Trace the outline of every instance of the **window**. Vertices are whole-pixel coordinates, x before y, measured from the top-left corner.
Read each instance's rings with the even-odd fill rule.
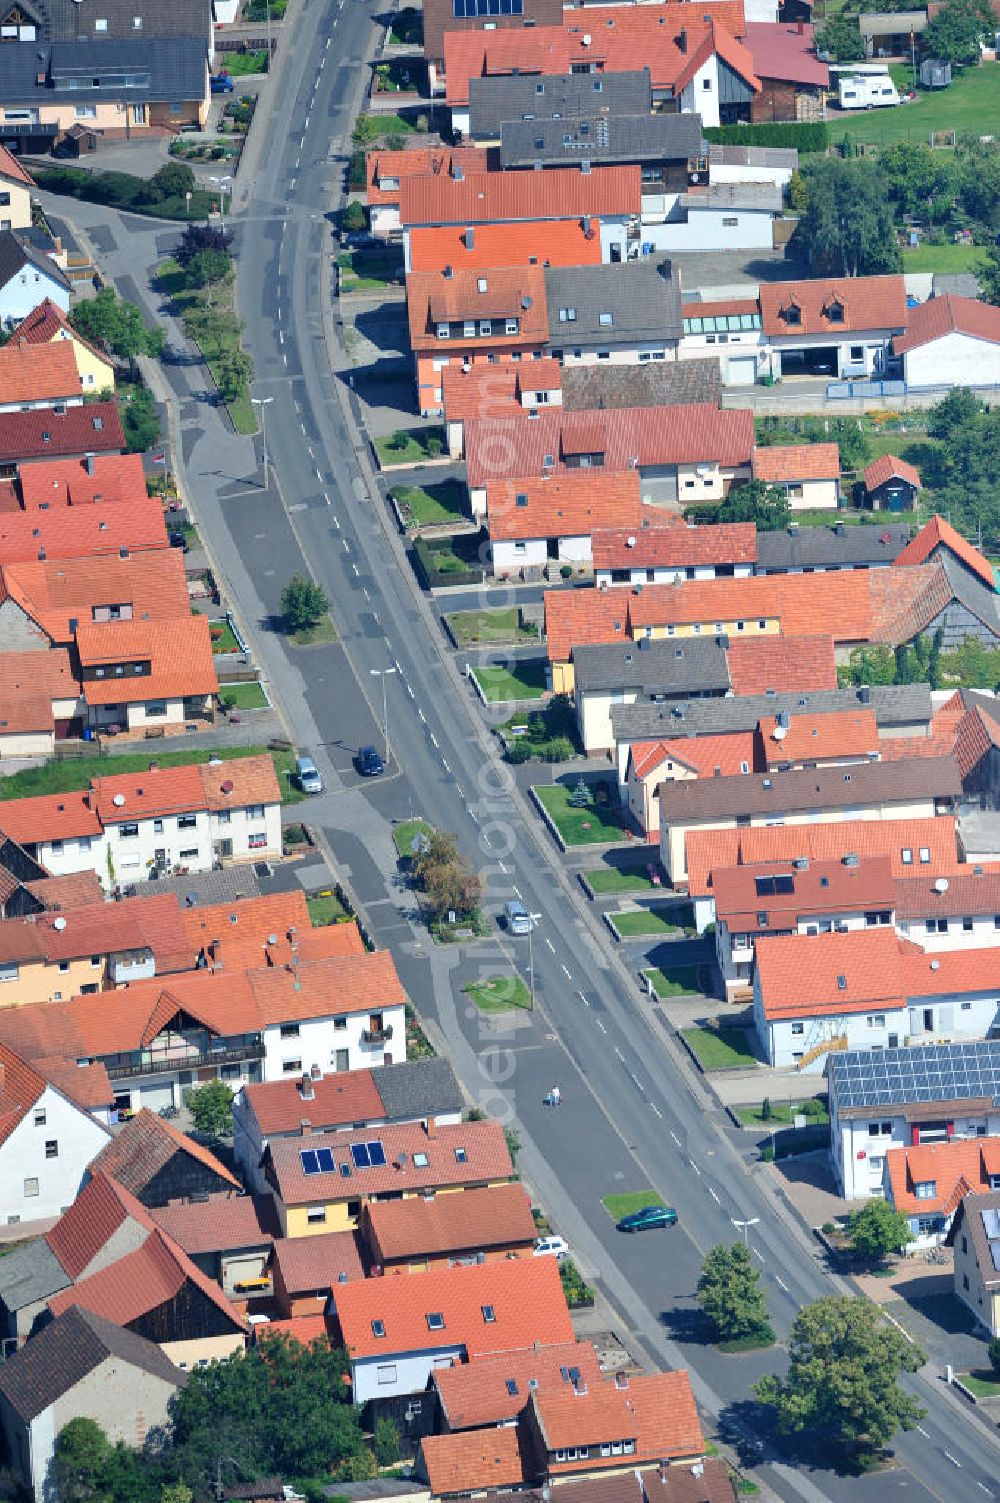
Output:
[[[461,1163],[467,1162],[467,1151],[465,1147],[460,1146],[455,1148],[454,1153],[456,1162]]]
[[[106,18],[95,18],[95,31],[100,32],[107,32],[108,28],[108,22]]]
[[[885,1014],[874,1014],[866,1016],[866,1026],[870,1029],[884,1029],[885,1025]]]
[[[77,119],[95,119],[97,114],[96,106],[90,105],[79,105],[75,107],[74,114]]]
[[[380,1385],[394,1384],[397,1380],[397,1368],[395,1364],[385,1364],[383,1365],[378,1365],[376,1370],[377,1382]]]
[[[723,216],[722,223],[723,227],[737,227],[739,223],[738,216]]]
[[[42,1109],[36,1109],[33,1116],[33,1121],[35,1126],[44,1126],[46,1122],[46,1111],[43,1107]]]
[[[937,1191],[936,1181],[930,1180],[915,1183],[915,1197],[918,1199],[936,1199]]]
[[[193,860],[198,858],[199,852],[197,847],[193,848],[183,849],[178,853],[181,860]]]
[[[178,830],[191,829],[196,828],[197,824],[197,816],[192,814],[178,816],[177,824]]]
[[[559,310],[559,320],[562,322],[569,322],[576,321],[577,315],[575,307],[561,307]]]
[[[921,847],[919,850],[919,862],[922,864],[929,864],[931,859],[930,850],[928,847]]]
[[[492,321],[487,319],[479,321],[479,332],[480,336],[489,337],[492,333]]]
[[[796,1021],[791,1023],[791,1032],[792,1036],[802,1036],[804,1033],[804,1023],[800,1021]]]
[[[426,1320],[427,1326],[430,1331],[436,1331],[445,1329],[445,1320],[442,1312],[434,1312],[426,1313]]]
[[[34,1177],[30,1178],[25,1178],[23,1194],[26,1199],[39,1196],[39,1180]]]
[[[436,326],[436,337],[439,339],[448,339],[450,336],[450,325],[446,322],[439,322]]]
[[[968,1245],[967,1238],[964,1234],[962,1237],[962,1250],[963,1254],[968,1254]]]
[[[378,1339],[384,1339],[385,1335],[385,1326],[383,1320],[375,1318],[371,1321],[373,1335]]]
[[[154,820],[153,827],[154,834],[162,834],[164,829],[163,820],[160,818]]]
[[[245,815],[248,820],[264,818],[265,814],[265,806],[262,804],[254,804],[245,808]]]
[[[932,918],[926,921],[925,927],[928,934],[947,934],[949,931],[949,922],[947,918]]]
[[[964,932],[968,933],[973,931],[973,920],[971,916],[964,916],[962,922],[963,933]]]
[[[252,832],[248,838],[248,847],[251,849],[261,849],[266,848],[268,841],[266,832]]]
[[[850,360],[854,363],[858,363],[864,360],[864,346],[850,346]]]
[[[311,1206],[307,1208],[307,1224],[321,1224],[326,1222],[327,1215],[325,1206]]]
[[[334,1031],[339,1031],[346,1030],[347,1024],[347,1017],[335,1017],[333,1023]]]
[[[599,325],[605,327],[609,327],[613,325],[613,314],[609,311],[599,313]]]
[[[99,968],[103,962],[102,956],[98,955],[90,956],[90,964],[92,968]]]
[[[901,853],[901,860],[903,865],[908,865],[913,863],[913,853],[911,848],[902,848]]]
[[[290,1059],[282,1061],[282,1069],[285,1074],[302,1074],[302,1061],[300,1057],[296,1059]]]
[[[282,1039],[299,1037],[300,1031],[300,1025],[296,1023],[281,1024],[280,1031],[280,1036]]]
[[[69,973],[70,965],[69,961],[60,961],[58,964],[59,973]]]
[[[146,716],[151,718],[165,716],[167,712],[166,701],[155,701],[147,702],[145,709]]]
[[[505,333],[508,335],[516,335],[518,332],[518,320],[515,318],[508,318],[505,322]]]
[[[58,1140],[46,1140],[45,1145],[45,1159],[54,1159],[58,1157]]]
[[[707,77],[702,80],[702,87],[704,91],[710,91],[712,87],[712,83],[711,78]]]
[[[482,1305],[481,1310],[484,1323],[491,1324],[496,1322],[495,1310],[492,1305]]]
[[[19,967],[17,962],[0,964],[0,983],[6,982],[15,981],[19,978]]]
[[[124,823],[119,826],[119,839],[129,839],[138,838],[138,823],[133,822]]]
[[[423,1152],[414,1152],[412,1161],[415,1168],[424,1168],[428,1166],[429,1162],[428,1155]]]

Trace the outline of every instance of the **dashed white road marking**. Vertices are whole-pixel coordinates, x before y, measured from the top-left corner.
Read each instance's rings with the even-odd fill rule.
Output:
[[[561,964],[561,968],[567,979],[572,979],[571,974],[569,970],[565,964]]]
[[[582,991],[578,989],[577,994],[586,1007],[590,1007],[590,1003],[585,995]]]
[[[924,1438],[930,1439],[931,1437],[929,1432],[925,1428],[918,1424],[915,1428],[917,1429],[920,1434],[924,1436]]]
[[[670,1135],[676,1146],[680,1149],[682,1145],[681,1141],[673,1130],[671,1130]]]
[[[780,1287],[787,1293],[791,1293],[789,1287],[779,1275],[775,1275],[775,1280]]]
[[[607,1030],[604,1024],[599,1017],[595,1020],[597,1023],[597,1025],[604,1034],[606,1034]]]
[[[657,1117],[658,1119],[662,1119],[662,1113],[655,1103],[651,1102],[649,1104],[651,1109]]]
[[[707,1191],[716,1203],[721,1206],[721,1201],[717,1193],[713,1187],[709,1186]]]
[[[618,1059],[624,1064],[624,1056],[618,1046],[615,1046],[615,1053]]]
[[[958,1469],[962,1469],[962,1463],[955,1458],[949,1451],[945,1450],[943,1453],[946,1458]]]
[[[464,799],[464,792],[460,786],[456,784],[456,791],[460,799]]]
[[[763,1256],[756,1247],[751,1247],[751,1253],[756,1256],[762,1265],[766,1262]]]
[[[690,1162],[690,1166],[698,1177],[702,1177],[702,1172],[696,1163],[692,1160]]]
[[[554,953],[554,946],[551,940],[546,936],[544,941],[550,951],[550,952]]]
[[[451,773],[451,769],[446,759],[442,756],[442,764],[446,772],[450,775]]]

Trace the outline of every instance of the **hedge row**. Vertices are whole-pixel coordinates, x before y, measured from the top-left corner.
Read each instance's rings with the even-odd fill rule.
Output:
[[[703,133],[706,139],[711,143],[768,147],[794,148],[803,153],[821,153],[827,150],[829,139],[827,124],[821,122],[791,122],[787,123],[763,123],[751,125],[731,125],[706,128]]]
[[[189,203],[182,194],[151,201],[147,180],[132,174],[115,171],[93,173],[84,169],[60,166],[32,168],[32,172],[38,186],[46,190],[154,217],[178,220],[205,219],[218,196],[197,188],[193,191]]]

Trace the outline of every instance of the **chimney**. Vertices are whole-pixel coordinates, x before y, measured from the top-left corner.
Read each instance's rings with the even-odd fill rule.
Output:
[[[805,25],[804,21],[800,19],[797,23],[796,27],[796,31],[799,36],[804,36],[804,29]]]
[[[682,28],[676,39],[677,45],[681,53],[687,54],[687,35],[686,28]]]
[[[315,1092],[310,1074],[304,1073],[301,1078],[299,1086],[299,1090],[300,1096],[303,1101],[313,1100],[315,1097]]]
[[[426,1119],[424,1126],[426,1134],[429,1139],[436,1139],[436,1118],[431,1116]]]
[[[475,236],[474,227],[471,226],[466,228],[464,235],[464,240],[465,248],[469,251],[473,250],[475,246]]]
[[[84,457],[84,464],[87,475],[93,476],[95,472],[95,453],[87,453]]]
[[[300,1136],[305,1137],[311,1135],[312,1131],[312,1126],[311,1119],[305,1118],[300,1119]]]

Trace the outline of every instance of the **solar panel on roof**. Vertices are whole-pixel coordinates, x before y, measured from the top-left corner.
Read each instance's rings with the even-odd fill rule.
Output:
[[[370,1167],[370,1159],[368,1146],[363,1143],[351,1145],[351,1154],[356,1168],[361,1168]]]
[[[377,1140],[368,1142],[366,1146],[368,1149],[371,1165],[375,1167],[386,1165],[386,1156],[382,1143]]]
[[[317,1174],[319,1168],[317,1154],[314,1150],[305,1150],[300,1152],[300,1158],[303,1172],[307,1175]]]
[[[316,1152],[320,1172],[332,1172],[335,1167],[332,1151],[328,1148],[320,1148]]]
[[[1000,1237],[1000,1212],[994,1208],[989,1208],[981,1212],[984,1229],[988,1238],[992,1240]]]
[[[779,875],[774,878],[774,891],[776,895],[791,894],[794,892],[794,882],[791,875]]]
[[[830,1059],[831,1080],[840,1106],[861,1108],[907,1101],[926,1102],[950,1099],[960,1100],[986,1096],[1000,1103],[1000,1039],[952,1045],[931,1045],[880,1052],[877,1058],[863,1051],[849,1051]]]

